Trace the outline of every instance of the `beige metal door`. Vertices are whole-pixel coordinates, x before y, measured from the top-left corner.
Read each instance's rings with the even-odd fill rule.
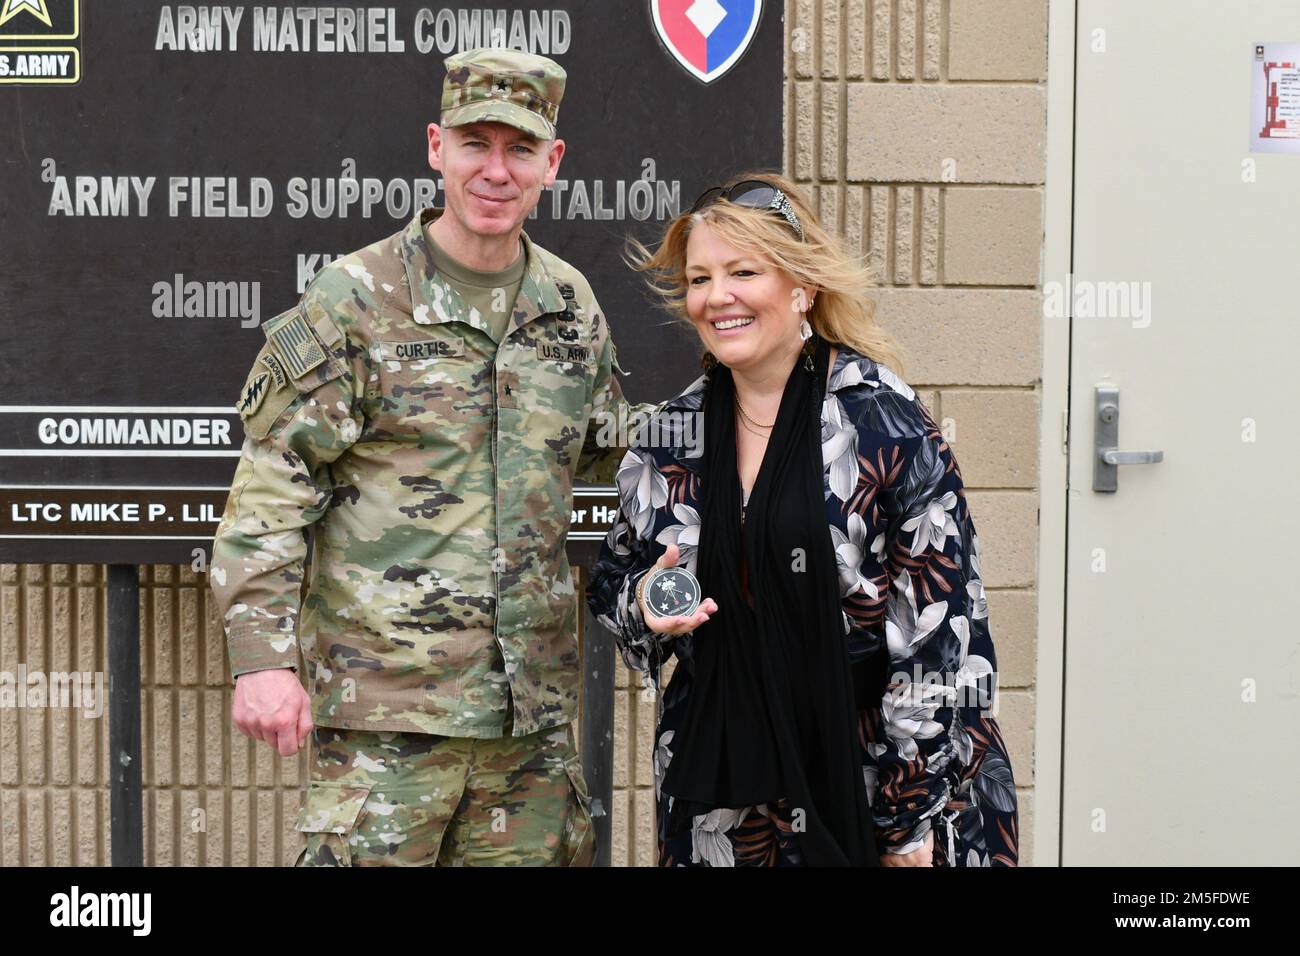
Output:
[[[1048,308],[1054,291],[1069,310],[1071,331],[1067,572],[1061,862],[1066,865],[1294,864],[1300,845],[1300,761],[1295,741],[1300,714],[1300,479],[1300,154],[1249,152],[1255,43],[1300,41],[1300,4],[1288,0],[1081,0],[1077,7],[1072,291],[1051,284],[1060,276],[1045,275]],[[1116,466],[1116,491],[1093,491],[1098,385],[1118,389],[1117,449],[1160,450],[1163,461]]]

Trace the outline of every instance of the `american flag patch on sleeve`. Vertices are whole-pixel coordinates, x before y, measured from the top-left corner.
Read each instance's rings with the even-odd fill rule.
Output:
[[[325,361],[326,357],[301,312],[294,310],[283,323],[267,331],[267,335],[291,378],[297,380]]]

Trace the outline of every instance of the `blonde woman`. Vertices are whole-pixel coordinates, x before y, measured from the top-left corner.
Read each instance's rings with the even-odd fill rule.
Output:
[[[775,173],[746,174],[705,192],[690,211],[674,219],[654,251],[633,242],[631,257],[673,313],[690,322],[705,349],[705,374],[657,411],[656,446],[632,446],[618,471],[621,508],[593,569],[589,607],[615,635],[627,665],[648,673],[657,689],[666,659],[677,657],[672,679],[661,691],[654,756],[660,865],[1017,865],[1018,817],[1012,770],[993,714],[996,677],[977,539],[956,460],[928,411],[900,376],[897,350],[872,316],[869,273],[820,224],[793,184]],[[641,585],[649,570],[681,565],[699,578],[703,600],[691,616],[655,617]],[[704,442],[688,440],[699,425]]]

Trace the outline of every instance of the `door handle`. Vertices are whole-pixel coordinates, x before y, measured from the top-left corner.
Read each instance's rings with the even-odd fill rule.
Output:
[[[1103,461],[1110,465],[1129,464],[1146,464],[1158,462],[1163,460],[1163,452],[1159,450],[1145,451],[1120,451],[1111,449],[1104,451],[1101,456]]]
[[[1096,386],[1095,391],[1094,466],[1093,491],[1111,493],[1118,490],[1118,465],[1151,464],[1163,461],[1163,450],[1149,450],[1123,451],[1118,449],[1119,413],[1119,388],[1112,386]]]

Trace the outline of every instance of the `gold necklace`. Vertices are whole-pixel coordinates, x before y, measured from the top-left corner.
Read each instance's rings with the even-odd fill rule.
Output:
[[[747,423],[744,416],[742,415],[741,423],[743,428],[758,437],[766,440],[771,436],[758,431]]]
[[[743,418],[754,426],[764,428],[770,428],[774,427],[775,422],[771,424],[761,424],[749,417],[738,397],[736,394],[735,400]]]

